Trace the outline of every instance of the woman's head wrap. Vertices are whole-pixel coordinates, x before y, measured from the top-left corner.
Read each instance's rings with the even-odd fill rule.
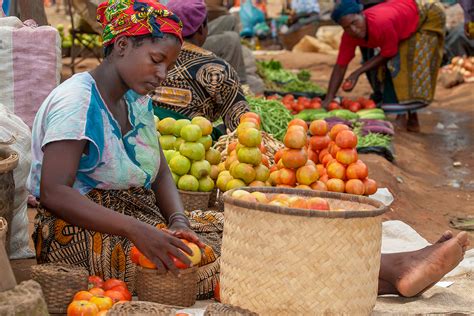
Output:
[[[183,37],[187,37],[194,34],[199,28],[203,24],[207,17],[207,9],[204,0],[170,0],[167,5],[183,22]]]
[[[357,14],[361,12],[362,12],[363,6],[360,4],[358,0],[340,0],[340,2],[336,4],[333,11],[331,15],[331,18],[337,23],[339,23],[339,20],[343,17],[350,14]]]
[[[119,35],[132,36],[136,36],[150,34],[154,37],[163,38],[164,34],[171,34],[175,36],[182,42],[182,23],[178,17],[164,6],[155,0],[109,0],[99,5],[97,11],[97,19],[103,27],[103,43],[104,47],[114,43],[116,39]]]

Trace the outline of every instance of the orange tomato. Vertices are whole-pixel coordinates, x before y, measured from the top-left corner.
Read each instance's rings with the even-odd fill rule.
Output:
[[[342,88],[344,91],[348,91],[352,89],[353,87],[353,85],[351,81],[345,81],[342,86]]]
[[[335,141],[336,145],[343,149],[347,149],[354,148],[357,146],[358,139],[354,132],[349,130],[343,130],[336,134],[338,135],[335,137]]]
[[[102,278],[98,276],[89,276],[88,279],[88,288],[93,288],[95,287],[102,288],[104,282]]]
[[[103,295],[105,291],[101,288],[91,288],[89,291],[92,295],[97,296]]]
[[[306,132],[308,130],[308,126],[306,122],[304,120],[296,118],[296,119],[291,120],[288,124],[288,127],[293,126],[299,126],[303,127]]]
[[[93,296],[95,297],[91,298],[89,302],[94,303],[100,311],[106,310],[110,309],[113,305],[113,301],[110,297],[100,296]]]
[[[73,301],[81,300],[88,301],[95,295],[87,291],[78,291],[74,296]]]
[[[74,301],[69,304],[67,310],[67,316],[95,316],[98,314],[99,310],[97,306],[95,304],[88,301],[82,300],[77,300],[79,301]]]
[[[251,112],[245,112],[240,118],[240,122],[248,118],[255,119],[258,123],[259,126],[260,124],[260,116],[258,114]]]
[[[156,265],[144,255],[142,254],[139,258],[139,265],[142,267],[150,269],[157,269]]]
[[[186,265],[182,262],[182,261],[175,257],[171,255],[170,256],[173,262],[178,269],[186,269],[190,267]]]
[[[118,286],[122,286],[126,287],[127,286],[125,282],[124,281],[113,278],[106,280],[104,283],[103,289],[106,291],[111,289],[114,287]]]

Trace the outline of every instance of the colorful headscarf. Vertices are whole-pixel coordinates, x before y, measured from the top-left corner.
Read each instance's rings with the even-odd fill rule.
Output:
[[[97,19],[103,27],[103,43],[104,47],[114,43],[118,35],[135,36],[150,34],[154,37],[162,38],[166,34],[172,34],[179,38],[182,43],[182,23],[179,18],[156,0],[142,0],[138,1],[132,0],[109,0],[99,5],[97,11]]]
[[[331,18],[337,23],[339,23],[339,20],[344,16],[351,14],[357,14],[361,12],[362,12],[363,7],[359,2],[358,0],[340,0],[340,2],[335,6],[333,11],[331,15]]]

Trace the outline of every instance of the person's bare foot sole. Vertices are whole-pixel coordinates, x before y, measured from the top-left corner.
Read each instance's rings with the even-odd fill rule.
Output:
[[[439,241],[432,245],[411,253],[405,263],[404,271],[399,277],[395,285],[400,295],[407,297],[413,297],[423,292],[440,280],[446,274],[456,267],[462,260],[466,249],[469,243],[467,233],[463,231],[453,238],[451,233],[445,232]],[[448,240],[441,241],[446,238]]]

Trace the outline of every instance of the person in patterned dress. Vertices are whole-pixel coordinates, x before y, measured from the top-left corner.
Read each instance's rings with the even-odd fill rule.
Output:
[[[332,101],[343,81],[348,65],[355,55],[355,51],[357,47],[377,49],[378,53],[368,57],[362,65],[347,77],[343,86],[344,91],[351,91],[355,86],[360,75],[372,71],[377,73],[370,82],[377,96],[381,94],[380,99],[375,101],[382,104],[384,110],[399,114],[400,123],[406,124],[407,130],[415,132],[419,131],[419,125],[416,110],[427,105],[433,100],[436,86],[438,71],[442,61],[445,31],[445,14],[442,6],[438,1],[416,0],[388,0],[364,10],[358,0],[341,0],[336,6],[331,16],[333,20],[344,28],[344,32],[339,49],[339,54],[329,82],[327,95],[323,103],[326,108]],[[404,116],[408,112],[408,119]],[[380,94],[378,86],[382,90]]]
[[[223,223],[223,214],[196,211],[186,214],[157,138],[151,99],[147,94],[162,83],[179,54],[182,44],[182,23],[176,15],[155,0],[110,0],[98,6],[98,20],[104,26],[103,39],[106,57],[102,63],[92,71],[76,74],[53,90],[41,106],[36,116],[32,132],[32,165],[27,183],[28,188],[39,201],[33,236],[38,263],[61,263],[86,267],[91,275],[99,275],[105,279],[118,278],[126,281],[133,291],[136,268],[130,257],[130,249],[134,245],[162,271],[178,272],[169,254],[173,255],[189,266],[190,262],[181,250],[191,254],[191,250],[179,239],[186,239],[199,245],[205,254],[198,271],[200,278],[200,296],[209,297],[212,293],[216,275]]]
[[[203,0],[192,0],[188,1],[170,0],[167,5],[183,22],[183,31],[184,43],[175,65],[169,72],[167,78],[160,87],[156,88],[151,96],[153,100],[155,115],[161,119],[165,117],[184,118],[192,118],[196,116],[203,116],[212,121],[222,119],[225,129],[232,131],[238,126],[241,115],[249,110],[245,97],[242,91],[237,73],[227,62],[201,47],[204,43],[208,34],[206,5]]]

